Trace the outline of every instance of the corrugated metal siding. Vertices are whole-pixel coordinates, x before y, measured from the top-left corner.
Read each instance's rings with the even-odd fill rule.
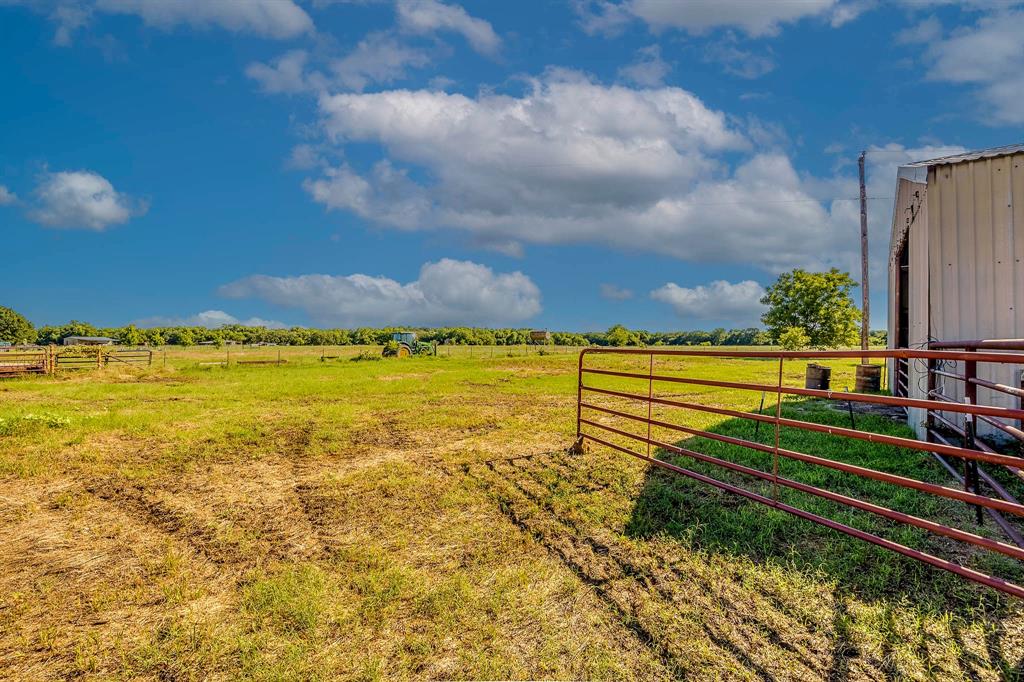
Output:
[[[984,338],[1024,338],[1024,177],[1024,152],[1011,155],[981,159],[930,168],[928,176],[929,298],[931,336],[941,340],[960,340]],[[1000,369],[982,366],[978,369],[980,377],[1018,386],[1020,378],[1009,368]],[[979,389],[979,401],[995,405],[1016,406],[1017,400],[1000,393]],[[947,394],[962,401],[963,392],[958,382],[946,380],[943,385]]]
[[[899,264],[897,259],[900,245],[905,238],[907,242],[909,273],[908,280],[909,290],[903,293],[909,301],[908,344],[910,348],[922,348],[927,345],[929,334],[928,301],[929,291],[929,246],[927,188],[925,184],[900,178],[898,182],[894,211],[893,228],[890,248],[889,347],[896,347],[896,326],[898,313],[895,296]],[[920,399],[927,397],[927,364],[911,361],[908,365],[908,397]],[[923,424],[926,416],[924,410],[913,408],[909,412],[908,421],[923,439],[925,435]],[[887,362],[891,390],[895,391],[895,362]]]

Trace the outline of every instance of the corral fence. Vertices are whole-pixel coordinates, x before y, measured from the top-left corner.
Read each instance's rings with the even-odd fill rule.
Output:
[[[755,351],[586,348],[578,357],[577,450],[588,441],[612,449],[689,478],[882,547],[1022,599],[1024,588],[1008,581],[781,501],[780,489],[794,490],[1018,560],[1024,560],[1024,539],[1002,515],[1024,516],[1024,506],[991,476],[980,476],[979,462],[1017,470],[1024,468],[1024,458],[1000,453],[976,437],[975,425],[979,418],[995,422],[1019,435],[1024,409],[986,404],[969,387],[995,388],[978,381],[967,368],[961,373],[937,369],[966,384],[973,400],[960,401],[936,394],[921,398],[803,388],[784,384],[785,360],[845,360],[863,358],[925,363],[938,367],[991,365],[1018,368],[1024,365],[1024,354],[980,345],[968,350],[926,349],[899,349],[864,351]],[[789,459],[967,504],[971,508],[991,513],[1011,542],[998,540],[780,475],[780,464]],[[852,447],[856,441],[880,443],[934,455],[960,481],[962,488],[950,487],[782,447],[782,428],[822,433],[846,439]],[[783,396],[799,396],[850,405],[854,403],[919,410],[935,421],[932,442],[782,417]],[[696,357],[768,361],[761,369],[771,373],[757,382],[727,381],[700,377],[696,362],[683,361]],[[748,420],[772,430],[767,444],[673,422],[673,413]],[[679,433],[764,454],[764,468],[754,468],[679,445]],[[711,404],[709,388],[753,393],[752,402],[770,395],[775,405],[767,411],[750,412]],[[760,492],[657,458],[657,450],[684,457],[713,470],[726,470],[750,480]],[[597,367],[591,357],[616,356],[627,365],[627,370]],[[991,497],[982,486],[982,481],[996,493]],[[958,422],[940,415],[956,415]],[[673,435],[657,439],[658,432]],[[651,414],[656,405],[659,419]]]
[[[70,370],[99,369],[111,365],[152,365],[153,351],[148,349],[110,349],[106,347],[98,346],[97,347],[66,349],[55,348],[50,351],[50,371],[57,372]]]
[[[47,374],[50,370],[50,358],[49,351],[46,347],[36,346],[15,346],[11,347],[0,348],[0,377],[27,374]]]
[[[490,345],[456,344],[437,344],[436,349],[436,355],[443,357],[478,358],[493,358],[538,355],[549,355],[574,353],[580,350],[580,346],[573,346],[538,343],[528,344]]]

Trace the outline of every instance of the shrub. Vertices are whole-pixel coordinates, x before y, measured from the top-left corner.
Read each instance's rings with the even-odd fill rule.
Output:
[[[787,327],[779,336],[779,343],[784,350],[800,350],[806,348],[810,343],[810,338],[806,332],[800,327]]]
[[[35,340],[36,334],[34,327],[27,319],[12,309],[0,306],[0,341],[5,341],[14,344],[28,343]]]

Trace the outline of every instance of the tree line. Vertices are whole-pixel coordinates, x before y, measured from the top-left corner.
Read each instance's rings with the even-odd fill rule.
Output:
[[[46,325],[36,329],[26,322],[18,325],[0,323],[0,339],[11,343],[62,344],[65,338],[73,336],[102,336],[116,339],[119,344],[130,346],[189,346],[201,344],[254,344],[261,343],[296,346],[383,345],[398,331],[414,331],[422,341],[444,345],[481,345],[513,346],[533,343],[530,328],[496,328],[450,327],[429,328],[387,327],[378,328],[362,327],[353,329],[296,327],[280,329],[233,324],[214,328],[198,326],[173,326],[142,328],[131,325],[119,327],[98,327],[86,322],[74,320],[62,325]],[[580,333],[552,331],[548,344],[561,346],[716,345],[758,345],[771,343],[771,339],[758,328],[732,329],[719,328],[707,331],[654,332],[629,329],[622,325],[616,325],[605,331]],[[4,317],[4,309],[0,307],[0,317]]]
[[[653,332],[616,325],[602,332],[552,332],[547,343],[562,346],[728,346],[781,345],[785,348],[831,348],[856,344],[860,313],[853,301],[850,291],[858,285],[848,274],[835,270],[817,273],[796,269],[781,275],[768,289],[761,301],[767,308],[761,319],[766,328],[716,329],[705,331]],[[73,320],[64,325],[35,327],[17,311],[0,306],[0,341],[10,343],[61,344],[68,336],[107,336],[126,346],[147,346],[212,344],[341,345],[385,345],[396,331],[415,331],[423,342],[445,345],[486,345],[511,346],[531,343],[531,330],[527,328],[490,328],[456,327],[420,328],[397,327],[342,329],[296,327],[280,329],[233,324],[214,328],[195,326],[171,326],[139,328],[134,325],[104,328]],[[872,332],[872,344],[886,344],[886,332]]]
[[[230,325],[214,328],[198,326],[177,326],[142,328],[131,325],[119,327],[98,327],[86,322],[71,321],[63,325],[48,325],[35,329],[28,325],[20,325],[17,330],[0,322],[0,339],[11,343],[62,344],[64,339],[71,336],[107,336],[126,346],[178,346],[239,344],[250,345],[258,343],[301,346],[385,345],[396,331],[415,331],[422,341],[444,345],[482,345],[513,346],[533,343],[529,328],[482,328],[462,327],[416,328],[397,327],[342,329],[295,327],[284,329]],[[756,328],[698,330],[669,332],[654,332],[630,329],[622,325],[616,325],[603,332],[552,332],[548,344],[562,346],[737,346],[770,345],[776,342],[769,332]]]

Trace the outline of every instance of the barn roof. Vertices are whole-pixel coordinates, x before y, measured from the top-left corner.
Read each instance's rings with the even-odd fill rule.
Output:
[[[930,167],[938,165],[951,164],[987,158],[997,157],[1022,152],[1024,152],[1024,143],[1015,144],[968,152],[905,164],[903,167],[908,168]]]

